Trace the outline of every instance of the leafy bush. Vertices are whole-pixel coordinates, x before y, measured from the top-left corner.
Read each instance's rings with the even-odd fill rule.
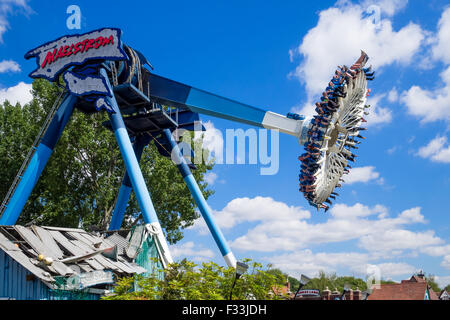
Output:
[[[153,300],[157,299],[170,300],[222,300],[229,299],[235,277],[235,269],[223,267],[213,262],[202,263],[201,267],[185,259],[180,262],[169,265],[164,271],[165,276],[162,280],[158,275],[161,270],[150,276],[144,277],[139,275],[120,279],[116,284],[113,295],[102,297],[106,300]],[[246,300],[257,299],[257,300],[282,299],[288,297],[275,294],[274,288],[280,285],[279,278],[270,272],[270,265],[264,269],[262,264],[247,259],[243,261],[250,266],[249,270],[236,281],[232,293],[232,299]]]

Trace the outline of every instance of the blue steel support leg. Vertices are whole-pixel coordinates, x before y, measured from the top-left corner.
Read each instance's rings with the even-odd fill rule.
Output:
[[[169,129],[164,129],[163,133],[170,144],[172,149],[172,155],[173,159],[176,163],[179,170],[198,207],[220,251],[229,267],[236,267],[236,260],[223,235],[219,227],[216,223],[213,215],[194,177],[181,153],[181,152]]]
[[[109,113],[110,121],[125,164],[126,170],[128,174],[140,208],[144,220],[146,224],[156,224],[160,229],[160,225],[143,176],[139,166],[139,164],[131,142],[118,105],[115,97],[106,96],[105,99],[116,113]],[[105,79],[108,79],[107,73],[103,68],[99,71]],[[111,89],[112,93],[113,91],[108,81],[107,84]]]
[[[77,98],[71,94],[67,94],[61,104],[50,124],[40,143],[36,149],[25,171],[0,220],[0,225],[11,225],[15,224],[33,189],[46,165],[47,162],[52,153],[54,148],[73,112]]]
[[[132,188],[132,185],[128,174],[126,170],[119,193],[112,216],[111,221],[109,226],[109,230],[119,230],[122,224],[126,208],[127,207]],[[143,151],[146,145],[148,145],[150,139],[149,135],[137,136],[133,146],[133,148],[138,162],[140,161]]]
[[[160,257],[164,267],[173,262],[167,243],[162,232],[162,228],[161,227],[143,176],[125,125],[116,100],[114,96],[110,97],[106,96],[105,99],[108,104],[112,107],[115,113],[109,113],[109,118],[125,164],[126,170],[128,174],[143,218],[148,227],[155,236],[159,245],[158,249],[160,253]],[[106,80],[108,79],[107,72],[102,68],[100,72]],[[110,86],[108,80],[106,85]]]

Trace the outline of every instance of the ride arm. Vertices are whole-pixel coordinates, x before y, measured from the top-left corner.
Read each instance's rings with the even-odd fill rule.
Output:
[[[307,133],[301,131],[304,127],[305,119],[295,120],[273,112],[264,110],[245,104],[199,89],[151,73],[149,77],[150,93],[151,99],[156,102],[161,104],[179,108],[187,108],[191,111],[216,117],[269,129],[275,129],[293,136],[299,137]]]

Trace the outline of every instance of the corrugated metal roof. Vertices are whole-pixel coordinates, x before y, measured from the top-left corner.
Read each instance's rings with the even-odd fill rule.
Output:
[[[40,226],[34,226],[26,227],[17,225],[15,226],[0,226],[0,249],[20,265],[50,286],[55,282],[55,277],[66,276],[66,277],[97,270],[110,271],[120,276],[128,276],[134,274],[144,273],[148,271],[135,263],[126,255],[126,249],[130,247],[129,241],[117,234],[112,234],[106,239],[80,229],[63,228]],[[118,250],[117,261],[111,255],[101,254],[116,245]]]
[[[106,238],[105,240],[106,240],[110,243],[117,245],[118,250],[118,254],[122,255],[128,246],[129,242],[129,241],[124,238],[117,233],[113,233],[113,234]]]

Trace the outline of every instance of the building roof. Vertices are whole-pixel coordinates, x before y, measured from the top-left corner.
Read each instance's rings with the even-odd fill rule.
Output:
[[[368,300],[424,300],[428,288],[429,299],[434,300],[439,300],[436,294],[423,278],[417,276],[413,276],[408,280],[402,280],[401,283],[387,284],[381,284],[379,289],[374,289],[372,293],[369,295]]]
[[[442,290],[441,291],[439,295],[439,299],[444,300],[450,300],[450,296],[448,292],[446,292],[448,291],[444,289]]]
[[[57,278],[66,278],[84,275],[91,272],[111,272],[117,275],[124,276],[146,272],[147,270],[134,263],[132,258],[127,253],[124,247],[127,240],[118,234],[106,238],[80,229],[33,226],[27,227],[16,225],[14,226],[0,226],[0,250],[2,250],[38,278],[44,282],[50,287],[55,283]]]
[[[282,286],[276,285],[272,287],[272,290],[275,295],[282,296],[289,296],[289,297],[293,296],[293,294],[290,289],[290,284],[288,280],[284,286]]]

